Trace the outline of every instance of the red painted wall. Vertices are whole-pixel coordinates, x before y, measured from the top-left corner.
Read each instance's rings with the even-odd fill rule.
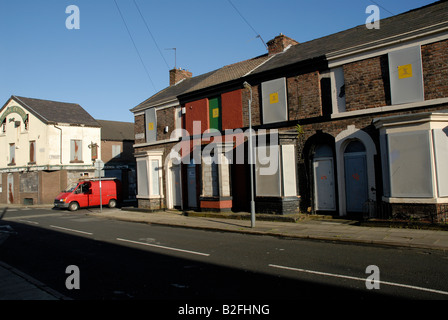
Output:
[[[228,92],[221,95],[222,111],[222,130],[230,129],[234,129],[243,127],[242,100],[242,90],[235,90],[237,91]]]
[[[239,128],[243,127],[243,114],[242,110],[243,106],[242,99],[242,91],[241,89],[225,93],[221,95],[222,117],[222,130]],[[201,135],[205,130],[209,129],[209,102],[207,98],[195,101],[184,104],[186,112],[185,117],[185,128],[191,136],[193,133],[193,121],[201,121]]]
[[[185,103],[185,129],[188,131],[189,135],[193,135],[193,121],[201,121],[201,132],[195,132],[195,134],[201,134],[209,128],[209,118],[208,103],[208,99],[203,99],[192,102]]]

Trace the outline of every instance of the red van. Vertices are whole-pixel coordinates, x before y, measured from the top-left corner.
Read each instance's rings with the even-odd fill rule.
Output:
[[[103,205],[112,208],[116,207],[117,203],[121,200],[121,184],[119,180],[113,178],[109,179],[105,178],[100,180],[96,179],[81,180],[78,182],[71,185],[56,198],[53,205],[57,208],[67,208],[71,211],[75,211],[81,208],[83,208]],[[100,203],[100,182],[101,186],[102,203]]]

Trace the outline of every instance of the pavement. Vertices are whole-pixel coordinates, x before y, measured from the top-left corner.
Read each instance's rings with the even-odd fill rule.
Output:
[[[368,226],[359,225],[350,220],[333,219],[327,216],[301,215],[284,216],[256,215],[255,226],[251,225],[250,214],[245,213],[237,214],[218,214],[195,212],[165,211],[161,212],[149,212],[133,208],[112,209],[102,210],[94,208],[86,214],[101,218],[156,225],[207,230],[219,232],[233,232],[257,235],[351,243],[371,245],[414,248],[448,251],[448,229],[443,230],[423,228],[418,229],[412,228],[379,226],[375,224]],[[67,300],[68,298],[27,275],[0,261],[0,300]]]

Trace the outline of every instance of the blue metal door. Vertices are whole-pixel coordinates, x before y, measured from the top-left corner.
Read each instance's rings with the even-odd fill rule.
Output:
[[[345,171],[345,182],[346,200],[347,212],[363,212],[364,205],[368,199],[367,174],[366,157],[365,153],[351,153],[344,155]]]
[[[196,208],[197,206],[196,193],[196,165],[192,164],[189,164],[187,168],[187,172],[188,192],[188,207],[191,208]]]

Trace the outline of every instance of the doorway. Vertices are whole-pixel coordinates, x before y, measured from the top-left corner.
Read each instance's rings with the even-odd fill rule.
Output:
[[[196,178],[196,166],[193,158],[190,163],[187,167],[187,176],[188,196],[188,207],[191,208],[197,208],[197,199]]]
[[[335,191],[334,174],[334,169],[333,152],[330,146],[324,144],[316,147],[313,159],[314,191],[314,199],[315,211],[335,211],[336,209]]]
[[[10,172],[7,176],[7,195],[8,193],[7,200],[7,204],[14,204],[14,175],[11,173]]]
[[[348,144],[344,152],[345,182],[346,204],[347,213],[363,213],[364,206],[369,198],[368,193],[367,168],[366,150],[364,144],[358,140],[354,140]]]
[[[173,165],[168,169],[170,169],[171,185],[171,200],[172,208],[180,209],[182,204],[181,203],[181,176],[180,165]]]

